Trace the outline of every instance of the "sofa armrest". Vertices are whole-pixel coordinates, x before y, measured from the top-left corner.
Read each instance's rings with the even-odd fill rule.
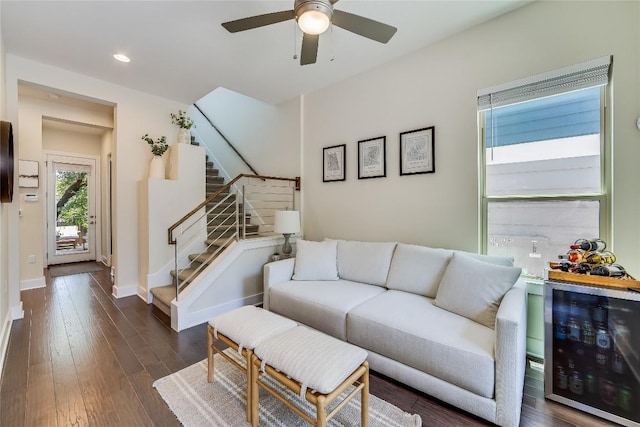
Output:
[[[516,426],[520,425],[520,419],[526,363],[527,304],[526,284],[522,278],[504,295],[497,313],[496,321],[495,358],[496,362],[495,385],[496,413],[496,424],[503,426]]]
[[[269,310],[269,288],[275,284],[291,280],[294,271],[295,261],[295,257],[265,264],[263,268],[263,308]]]

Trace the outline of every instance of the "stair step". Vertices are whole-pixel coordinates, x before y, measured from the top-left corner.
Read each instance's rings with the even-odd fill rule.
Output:
[[[213,169],[214,164],[212,163],[214,162],[206,161],[205,160],[205,165],[206,169]]]
[[[206,192],[212,194],[222,189],[225,185],[226,184],[214,183],[207,183],[206,186]],[[229,192],[230,188],[228,186],[224,191],[223,193],[226,194]]]
[[[211,168],[207,167],[205,170],[206,175],[209,176],[219,176],[219,170],[212,167]]]
[[[212,253],[206,252],[207,253],[197,254],[192,254],[187,257],[193,262],[195,262],[201,264],[205,264],[207,265],[211,263],[217,256],[217,255],[218,254],[214,255]]]
[[[176,296],[176,289],[174,285],[169,285],[165,286],[152,288],[150,292],[153,296],[153,303],[156,307],[169,316],[171,316],[171,302]]]
[[[224,177],[217,176],[213,176],[207,175],[205,179],[207,184],[223,184],[224,182]]]
[[[215,232],[221,236],[230,236],[235,232],[236,228],[235,226],[229,227],[232,224],[227,224],[222,227],[215,226],[217,225],[212,225],[207,227],[208,231],[208,235]],[[245,228],[247,233],[254,233],[258,231],[259,227],[258,225],[247,224]]]
[[[179,277],[181,290],[189,283],[197,277],[200,272],[202,272],[202,269],[197,272],[191,279],[188,279],[191,274],[197,269],[195,268],[188,268],[181,270],[178,277]],[[175,270],[171,270],[170,272],[171,276],[175,279],[176,275]]]
[[[236,201],[226,201],[224,202],[216,202],[208,203],[206,208],[209,212],[210,209],[212,211],[208,213],[235,213],[235,207]],[[239,205],[240,212],[243,212],[243,208],[242,204]]]
[[[215,196],[212,200],[212,201],[217,202],[222,200],[226,198],[226,202],[227,201],[230,203],[235,203],[236,195],[234,194],[229,195],[228,193],[222,193],[220,194]]]
[[[228,225],[235,224],[236,220],[235,213],[229,215],[225,214],[215,215],[210,215],[207,220],[208,226],[213,226]],[[246,222],[250,224],[250,214],[247,214],[245,218]]]

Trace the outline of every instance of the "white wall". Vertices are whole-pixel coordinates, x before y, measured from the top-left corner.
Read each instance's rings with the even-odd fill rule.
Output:
[[[113,130],[108,130],[102,135],[101,146],[101,180],[100,185],[102,197],[101,210],[102,225],[101,230],[101,247],[100,249],[101,257],[100,261],[106,265],[111,267],[111,245],[110,241],[111,235],[111,223],[110,212],[111,208],[109,195],[111,187],[109,165],[109,156],[112,152]]]
[[[480,89],[610,54],[614,55],[613,76],[614,192],[613,196],[614,248],[621,262],[634,275],[640,275],[640,194],[637,189],[640,179],[640,134],[634,125],[640,111],[639,83],[640,61],[640,2],[535,2],[524,7],[391,63],[303,97],[303,145],[304,234],[306,238],[319,239],[326,237],[368,240],[390,240],[475,251],[479,249],[478,192],[478,148],[476,92]],[[435,174],[399,176],[399,133],[435,125]],[[357,140],[387,135],[387,178],[357,180]],[[322,147],[347,143],[347,182],[322,183]]]
[[[57,89],[115,105],[114,140],[113,154],[114,170],[114,208],[113,225],[114,235],[113,262],[116,272],[114,291],[115,296],[132,295],[136,293],[138,281],[138,245],[137,202],[137,181],[146,176],[151,154],[149,148],[140,138],[147,132],[154,138],[165,134],[170,143],[175,143],[177,128],[171,124],[170,113],[187,107],[184,104],[155,96],[40,63],[13,55],[7,55],[7,100],[8,116],[12,121],[18,119],[18,103],[17,88],[19,80]],[[17,137],[18,144],[28,143],[19,133]],[[18,237],[10,237],[9,245],[18,243]],[[15,226],[18,220],[16,215],[8,220]],[[15,300],[19,302],[19,295],[14,295]],[[9,283],[12,289],[18,284]]]
[[[205,199],[205,157],[203,148],[185,144],[177,144],[172,146],[164,156],[168,164],[166,179],[144,179],[138,182],[139,236],[139,278],[138,295],[146,301],[150,288],[172,284],[170,273],[174,268],[176,246],[169,244],[167,230],[175,223]],[[199,247],[204,248],[206,219],[202,219],[201,224],[191,231],[201,237],[197,243]],[[179,239],[177,248],[180,253],[188,247],[186,243],[186,233],[185,240]],[[180,229],[177,229],[174,238],[178,238]]]
[[[44,150],[85,154],[100,156],[101,138],[96,135],[82,134],[71,131],[48,127],[48,121],[43,121],[43,117],[70,120],[77,123],[85,123],[103,127],[113,127],[113,116],[98,112],[79,108],[69,105],[61,105],[41,99],[20,95],[18,109],[18,125],[14,129],[16,136],[16,143],[20,145],[20,159],[39,161],[39,188],[20,188],[16,194],[16,202],[23,213],[19,219],[20,239],[19,261],[20,269],[20,280],[22,288],[40,286],[44,285],[43,268],[47,267],[46,252],[47,243],[45,238],[46,214],[46,171]],[[27,202],[23,200],[26,193],[38,194],[38,202]],[[27,263],[28,255],[35,255],[35,263]]]
[[[9,220],[9,206],[3,203],[0,207],[0,371],[2,370],[8,343],[9,336],[11,325],[12,314],[10,308],[9,279],[8,271],[9,269],[8,254],[9,242],[8,234]],[[0,31],[0,120],[7,120],[6,98],[5,69],[5,55],[4,40]],[[0,22],[2,8],[0,6]]]
[[[227,138],[260,175],[288,177],[300,176],[300,103],[299,98],[274,106],[223,88],[219,88],[197,101],[198,105]],[[202,143],[206,143],[214,152],[217,161],[216,167],[224,166],[225,178],[233,178],[241,173],[251,173],[211,127],[197,110],[190,108],[189,113],[197,125],[192,131]]]

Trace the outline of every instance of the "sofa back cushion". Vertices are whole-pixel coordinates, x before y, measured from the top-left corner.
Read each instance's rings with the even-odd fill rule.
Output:
[[[391,289],[403,291],[425,296],[431,298],[435,298],[437,293],[440,282],[450,260],[453,252],[445,249],[436,249],[422,246],[405,244],[399,243],[393,256],[387,282],[387,287]]]
[[[505,266],[510,267],[514,267],[514,258],[511,256],[506,256],[488,255],[468,252],[460,251],[453,251],[455,252],[472,257],[472,258],[492,264]]]
[[[369,242],[349,241],[339,240],[337,248],[337,258],[338,274],[341,279],[347,280],[380,286],[385,286],[393,254],[396,244],[392,242]]]
[[[521,273],[521,268],[511,267],[485,262],[460,252],[456,252],[449,263],[442,279],[435,299],[434,304],[439,307],[462,316],[491,328],[495,328],[495,318],[501,301],[504,295],[517,281]]]
[[[318,242],[302,240],[296,240],[296,253],[293,280],[311,280],[315,281],[330,280],[338,280],[337,263],[337,241],[329,241]]]

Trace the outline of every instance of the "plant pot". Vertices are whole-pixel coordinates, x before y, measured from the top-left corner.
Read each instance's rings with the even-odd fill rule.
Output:
[[[189,144],[191,139],[190,130],[184,128],[180,128],[177,135],[177,142],[180,143],[184,143]]]
[[[162,156],[155,155],[152,159],[150,164],[149,171],[149,178],[154,179],[165,179],[165,167],[164,162]]]

